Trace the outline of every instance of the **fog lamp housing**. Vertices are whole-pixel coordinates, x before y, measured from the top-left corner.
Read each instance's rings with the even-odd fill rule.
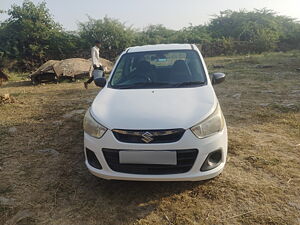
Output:
[[[223,156],[223,153],[221,149],[217,149],[219,150],[214,151],[210,153],[209,153],[200,170],[201,171],[207,171],[215,168],[221,164]]]
[[[86,155],[88,163],[93,167],[97,169],[102,169],[102,167],[98,159],[97,158],[97,157],[93,151],[87,148],[86,149]]]

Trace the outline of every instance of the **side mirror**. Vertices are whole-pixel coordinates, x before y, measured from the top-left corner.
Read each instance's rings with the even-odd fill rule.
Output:
[[[94,79],[94,82],[96,86],[104,88],[102,87],[105,87],[106,83],[106,79],[103,77],[99,77],[101,78]]]
[[[223,73],[213,73],[211,77],[211,80],[213,85],[221,83],[225,80],[225,74]]]

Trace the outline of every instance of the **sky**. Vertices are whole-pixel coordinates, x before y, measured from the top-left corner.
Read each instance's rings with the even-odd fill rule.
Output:
[[[88,15],[95,19],[99,19],[105,16],[117,19],[129,26],[136,28],[141,29],[151,24],[162,24],[169,28],[178,30],[183,27],[189,26],[190,24],[194,25],[205,24],[215,15],[224,10],[228,9],[235,10],[244,9],[249,10],[265,8],[271,9],[277,12],[281,15],[285,15],[296,19],[300,21],[300,0],[105,0],[46,0],[47,5],[56,22],[60,22],[66,30],[76,30],[78,22],[84,22],[88,20]],[[0,0],[0,10],[8,10],[12,4],[21,4],[24,0]],[[0,21],[8,17],[4,14],[0,14]],[[41,0],[31,0],[35,3],[41,2]]]

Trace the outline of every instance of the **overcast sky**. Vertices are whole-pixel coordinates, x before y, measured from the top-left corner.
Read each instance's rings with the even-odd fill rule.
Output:
[[[277,12],[281,15],[285,15],[300,20],[300,0],[105,0],[46,0],[47,6],[56,21],[63,25],[67,30],[75,30],[79,21],[82,22],[87,21],[87,15],[97,19],[106,16],[118,19],[123,22],[136,28],[142,28],[150,24],[162,24],[169,28],[179,29],[190,24],[197,25],[206,23],[215,14],[223,10],[229,9],[234,10],[244,9],[251,10],[256,8],[260,9],[265,7],[273,10]],[[0,9],[5,10],[10,8],[11,4],[21,4],[24,0],[0,0]],[[0,20],[4,20],[8,16],[0,14]],[[42,1],[38,0],[32,0],[36,3]]]

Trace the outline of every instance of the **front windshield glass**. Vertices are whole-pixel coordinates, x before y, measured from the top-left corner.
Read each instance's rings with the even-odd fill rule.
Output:
[[[112,76],[110,83],[110,87],[120,89],[152,88],[158,88],[191,87],[200,86],[206,84],[206,78],[200,58],[197,52],[193,50],[173,50],[171,51],[162,51],[146,52],[128,53],[124,54],[120,60]]]

